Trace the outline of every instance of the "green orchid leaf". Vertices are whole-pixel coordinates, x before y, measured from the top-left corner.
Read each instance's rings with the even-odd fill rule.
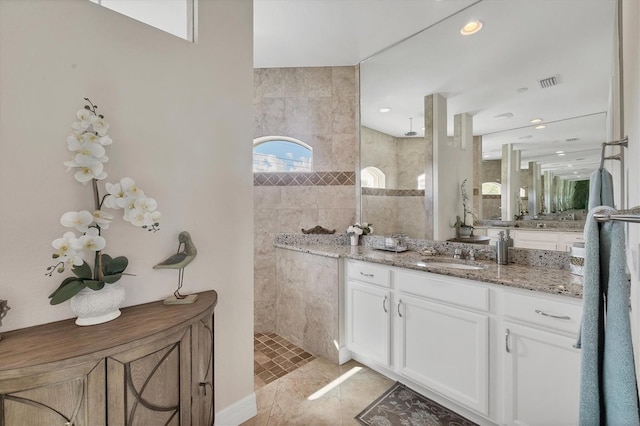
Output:
[[[103,267],[104,274],[107,275],[118,274],[124,272],[128,265],[128,260],[125,256],[121,256],[112,259],[107,266]]]
[[[64,287],[68,285],[70,282],[78,280],[77,277],[69,277],[65,279],[64,279],[57,289],[52,292],[48,297],[51,298],[59,291]]]
[[[85,285],[92,290],[96,291],[100,290],[104,288],[105,282],[101,281],[93,280],[84,280]]]
[[[73,266],[72,271],[78,278],[86,279],[90,279],[92,278],[92,274],[91,269],[87,262],[83,261],[83,264],[79,266]]]
[[[103,276],[103,280],[104,282],[109,284],[114,283],[119,280],[122,276],[122,273],[118,273],[114,274],[106,275]]]
[[[111,256],[105,253],[102,253],[101,256],[102,260],[102,264],[103,270],[104,271],[106,267],[112,260]]]
[[[68,300],[77,294],[86,287],[85,283],[80,280],[73,280],[63,287],[57,291],[50,301],[50,304],[53,305],[59,304]]]

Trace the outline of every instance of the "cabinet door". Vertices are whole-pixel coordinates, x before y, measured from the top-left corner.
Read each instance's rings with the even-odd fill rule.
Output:
[[[26,375],[17,378],[0,381],[0,425],[23,426],[45,426],[71,424],[77,426],[98,426],[106,424],[106,415],[104,403],[105,395],[105,363],[103,359],[98,362],[86,363],[67,368],[40,374]]]
[[[191,328],[182,329],[154,342],[136,347],[107,359],[107,390],[108,422],[109,426],[122,425],[163,425],[174,426],[191,424]]]
[[[371,359],[386,366],[390,366],[390,321],[391,295],[389,290],[351,280],[347,282],[346,314],[347,322],[346,326],[347,348],[351,351]]]
[[[214,415],[213,360],[213,341],[214,337],[213,328],[213,316],[208,316],[200,319],[193,327],[192,363],[193,367],[193,375],[192,392],[193,396],[192,411],[192,423],[195,425],[214,425]]]
[[[575,342],[575,337],[569,337],[524,326],[513,323],[505,322],[504,339],[499,348],[506,356],[504,376],[505,423],[519,425],[578,425],[579,387],[580,352],[572,347]]]
[[[521,231],[519,230],[514,232],[514,247],[547,250],[558,250],[559,246],[559,240],[560,238],[559,233],[547,231]]]
[[[488,365],[488,316],[407,296],[402,294],[396,305],[399,322],[397,341],[400,346],[399,351],[398,372],[415,381],[445,396],[482,414],[488,415],[489,372]]]
[[[584,238],[582,233],[578,232],[565,232],[560,234],[560,243],[562,251],[570,252],[572,247],[573,243],[584,243]]]

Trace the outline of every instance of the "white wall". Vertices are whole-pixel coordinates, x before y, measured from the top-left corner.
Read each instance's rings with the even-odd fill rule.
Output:
[[[216,412],[253,393],[253,232],[251,152],[252,148],[252,2],[248,0],[200,0],[198,41],[195,45],[85,0],[0,0],[0,217],[0,298],[8,299],[11,309],[3,324],[4,331],[72,317],[67,303],[50,307],[47,296],[62,280],[43,275],[51,260],[51,242],[65,231],[57,220],[64,211],[91,208],[91,189],[76,182],[62,163],[70,158],[65,142],[77,110],[84,105],[83,97],[91,97],[111,125],[108,170],[112,180],[131,175],[148,195],[155,197],[163,214],[160,232],[153,234],[117,220],[105,233],[108,253],[127,256],[130,260],[128,271],[137,275],[121,279],[127,291],[127,306],[165,298],[176,288],[177,271],[152,270],[152,266],[176,251],[178,232],[189,229],[199,250],[198,258],[186,269],[184,293],[215,289],[219,295],[215,331],[215,368]]]
[[[629,146],[625,154],[625,169],[628,197],[626,206],[631,207],[640,205],[640,171],[638,165],[640,161],[640,59],[638,53],[640,49],[640,3],[636,0],[621,0],[622,7],[623,77],[624,117],[624,134],[629,136]],[[629,224],[627,246],[628,266],[631,273],[632,323],[635,339],[636,375],[640,378],[640,224]]]

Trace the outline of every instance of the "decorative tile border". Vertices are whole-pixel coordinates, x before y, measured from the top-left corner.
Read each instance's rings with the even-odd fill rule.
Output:
[[[355,185],[355,172],[266,172],[254,173],[254,186],[328,186]]]
[[[425,194],[425,190],[401,189],[391,189],[375,188],[371,188],[363,187],[362,190],[362,195],[381,196],[412,196],[423,197]]]

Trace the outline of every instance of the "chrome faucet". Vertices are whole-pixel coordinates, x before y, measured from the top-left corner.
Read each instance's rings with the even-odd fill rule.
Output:
[[[461,259],[462,251],[461,249],[455,249],[454,252],[453,259]]]
[[[468,255],[467,259],[471,261],[475,261],[475,251],[474,249],[470,249]]]

